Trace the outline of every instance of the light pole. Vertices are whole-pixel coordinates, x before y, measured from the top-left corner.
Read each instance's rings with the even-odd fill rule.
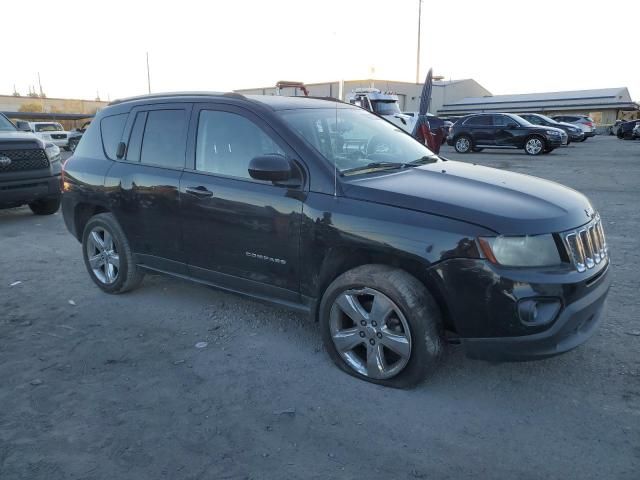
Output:
[[[148,86],[148,91],[149,95],[151,92],[150,83],[150,79],[149,60],[149,56],[147,51],[146,53],[146,64],[147,68]]]
[[[417,44],[417,48],[416,71],[416,84],[420,84],[420,55],[421,33],[421,12],[422,0],[418,0],[419,7],[418,18]]]

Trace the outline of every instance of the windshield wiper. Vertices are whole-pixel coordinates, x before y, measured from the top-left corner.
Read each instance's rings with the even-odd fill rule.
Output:
[[[347,169],[341,172],[342,175],[347,175],[369,170],[374,171],[393,169],[400,169],[414,167],[436,162],[440,159],[434,155],[428,155],[430,156],[425,156],[410,162],[372,162],[366,165]]]
[[[347,175],[352,174],[363,171],[372,170],[383,170],[390,169],[403,168],[409,164],[398,162],[372,162],[365,165],[359,166],[344,170],[340,173],[343,175]]]

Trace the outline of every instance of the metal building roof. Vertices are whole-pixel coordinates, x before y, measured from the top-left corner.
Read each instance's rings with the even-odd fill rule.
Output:
[[[585,109],[589,110],[608,109],[612,108],[636,110],[639,106],[632,101],[628,89],[624,87],[586,90],[553,92],[488,96],[484,97],[469,97],[453,103],[445,104],[437,113],[463,113],[483,111],[521,111],[568,110]]]

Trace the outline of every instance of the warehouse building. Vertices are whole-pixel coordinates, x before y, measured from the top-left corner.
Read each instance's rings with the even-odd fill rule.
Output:
[[[616,119],[628,119],[638,115],[639,105],[633,102],[627,87],[542,93],[467,97],[459,100],[445,102],[440,108],[436,110],[436,114],[444,117],[459,116],[471,113],[486,112],[527,112],[540,113],[550,116],[557,114],[583,114],[592,117],[597,125],[609,125],[614,123]]]
[[[338,81],[322,83],[305,84],[311,96],[339,98],[345,102],[347,96],[357,88],[377,88],[383,91],[389,91],[398,95],[401,111],[418,111],[423,85],[407,82],[367,79],[369,80],[344,80],[342,90]],[[433,82],[431,105],[430,111],[434,113],[446,104],[456,102],[464,98],[490,96],[490,92],[473,79],[464,79],[460,80],[437,80]],[[276,95],[276,87],[269,87],[234,90],[241,94]],[[302,95],[301,91],[290,88],[286,88],[281,91],[281,95]]]

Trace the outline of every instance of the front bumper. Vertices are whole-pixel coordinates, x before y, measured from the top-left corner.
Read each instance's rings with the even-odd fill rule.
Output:
[[[596,131],[594,130],[589,132],[585,131],[584,132],[584,136],[585,138],[592,137],[596,136]]]
[[[576,142],[581,141],[585,136],[583,132],[580,132],[576,133],[569,133],[569,137],[571,141]]]
[[[9,206],[17,206],[27,204],[42,198],[55,197],[61,195],[60,174],[56,174],[51,176],[31,178],[25,178],[18,180],[4,181],[0,180],[0,206],[6,207]]]
[[[569,137],[563,136],[547,136],[546,139],[547,146],[554,148],[562,146],[567,144],[567,138]]]
[[[499,361],[517,361],[538,359],[557,355],[577,347],[593,335],[601,319],[610,284],[608,260],[595,271],[579,273],[574,271],[564,273],[559,270],[538,271],[511,269],[498,269],[484,260],[457,259],[443,262],[431,269],[446,311],[447,327],[456,331],[467,355],[472,358]],[[531,299],[558,299],[561,306],[554,318],[547,323],[535,325],[527,324],[521,320],[518,309],[519,302]]]

